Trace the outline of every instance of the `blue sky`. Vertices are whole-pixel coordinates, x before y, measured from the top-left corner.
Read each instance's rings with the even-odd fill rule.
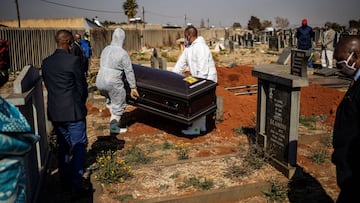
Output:
[[[145,14],[145,22],[153,24],[163,24],[168,23],[181,25],[185,25],[185,15],[187,21],[199,27],[202,18],[206,25],[213,25],[217,27],[221,26],[226,27],[231,26],[234,22],[238,22],[245,28],[251,16],[256,16],[262,21],[267,20],[272,21],[275,26],[275,17],[287,18],[292,26],[300,26],[301,18],[307,18],[310,26],[322,26],[326,21],[333,22],[348,26],[348,20],[360,20],[359,0],[252,0],[151,0],[137,0],[139,7],[137,17],[142,17],[142,8],[144,8]],[[100,21],[126,22],[127,18],[123,12],[122,5],[125,0],[23,0],[19,0],[20,19],[35,18],[52,18],[75,17],[82,17],[93,18],[98,15]],[[13,19],[17,19],[16,5],[14,0],[0,0],[0,20]]]

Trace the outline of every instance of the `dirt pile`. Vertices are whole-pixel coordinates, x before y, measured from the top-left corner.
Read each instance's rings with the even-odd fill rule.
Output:
[[[237,66],[232,68],[222,67],[218,67],[218,79],[219,85],[217,88],[217,96],[223,97],[224,107],[223,123],[219,123],[218,126],[223,132],[230,129],[225,127],[227,126],[231,128],[242,126],[250,126],[254,125],[254,118],[256,115],[257,94],[249,95],[245,95],[237,96],[232,92],[225,90],[226,87],[231,87],[251,85],[257,84],[257,78],[252,76],[253,67],[249,66]],[[334,121],[337,106],[344,95],[344,92],[333,88],[324,87],[320,85],[309,85],[311,86],[301,88],[300,114],[308,118],[311,117],[320,117],[327,126],[332,126]]]

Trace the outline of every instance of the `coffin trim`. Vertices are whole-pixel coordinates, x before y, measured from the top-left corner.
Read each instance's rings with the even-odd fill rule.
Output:
[[[137,87],[145,87],[150,90],[153,90],[157,92],[161,92],[165,94],[171,95],[177,97],[188,100],[189,99],[206,91],[206,89],[202,89],[194,91],[190,93],[186,94],[178,92],[175,92],[167,88],[163,88],[155,86],[145,86],[147,85],[141,82],[137,82]],[[213,88],[217,86],[217,83],[211,83],[208,87],[207,89],[209,89]],[[205,81],[204,79],[203,81]]]
[[[215,105],[209,108],[208,108],[204,111],[199,112],[199,113],[194,115],[190,117],[185,117],[169,113],[169,112],[159,110],[150,106],[139,103],[135,103],[137,104],[133,105],[143,110],[154,114],[174,120],[178,122],[190,125],[194,120],[202,116],[212,113],[216,112],[217,106]]]

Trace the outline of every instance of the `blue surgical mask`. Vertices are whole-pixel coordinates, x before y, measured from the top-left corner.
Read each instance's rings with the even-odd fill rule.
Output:
[[[190,36],[188,35],[189,36],[185,36],[185,38],[184,43],[185,47],[189,47],[191,45],[190,40]]]
[[[340,71],[347,75],[352,76],[353,76],[356,71],[356,67],[355,69],[356,62],[353,62],[353,64],[349,65],[349,62],[352,57],[354,54],[354,52],[351,52],[351,53],[347,59],[348,60],[343,60],[336,63],[337,67],[338,68],[342,70]]]
[[[188,41],[187,38],[185,38],[184,43],[185,47],[189,47],[190,45],[189,39]]]

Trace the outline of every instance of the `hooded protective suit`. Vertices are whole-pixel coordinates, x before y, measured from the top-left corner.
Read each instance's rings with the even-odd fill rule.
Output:
[[[100,61],[100,68],[96,80],[96,85],[99,90],[107,97],[108,101],[108,106],[112,115],[111,121],[115,116],[117,121],[123,113],[125,109],[126,105],[126,92],[124,87],[123,78],[125,76],[129,84],[130,88],[135,89],[136,87],[136,82],[132,65],[131,60],[127,52],[123,48],[125,37],[125,33],[122,29],[118,28],[114,31],[111,44],[104,48],[101,54]]]
[[[210,80],[217,82],[217,73],[210,49],[208,47],[203,37],[199,36],[191,43],[190,47],[185,48],[183,52],[172,71],[181,75],[185,70],[188,66],[192,76]]]
[[[190,72],[192,76],[217,82],[217,72],[213,58],[210,50],[205,41],[203,37],[199,36],[191,43],[191,45],[185,48],[182,54],[175,65],[172,71],[179,74],[183,74],[188,66]],[[193,135],[200,134],[200,131],[206,131],[206,116],[202,116],[194,121],[190,127],[186,130],[182,130],[182,133],[188,135]]]

